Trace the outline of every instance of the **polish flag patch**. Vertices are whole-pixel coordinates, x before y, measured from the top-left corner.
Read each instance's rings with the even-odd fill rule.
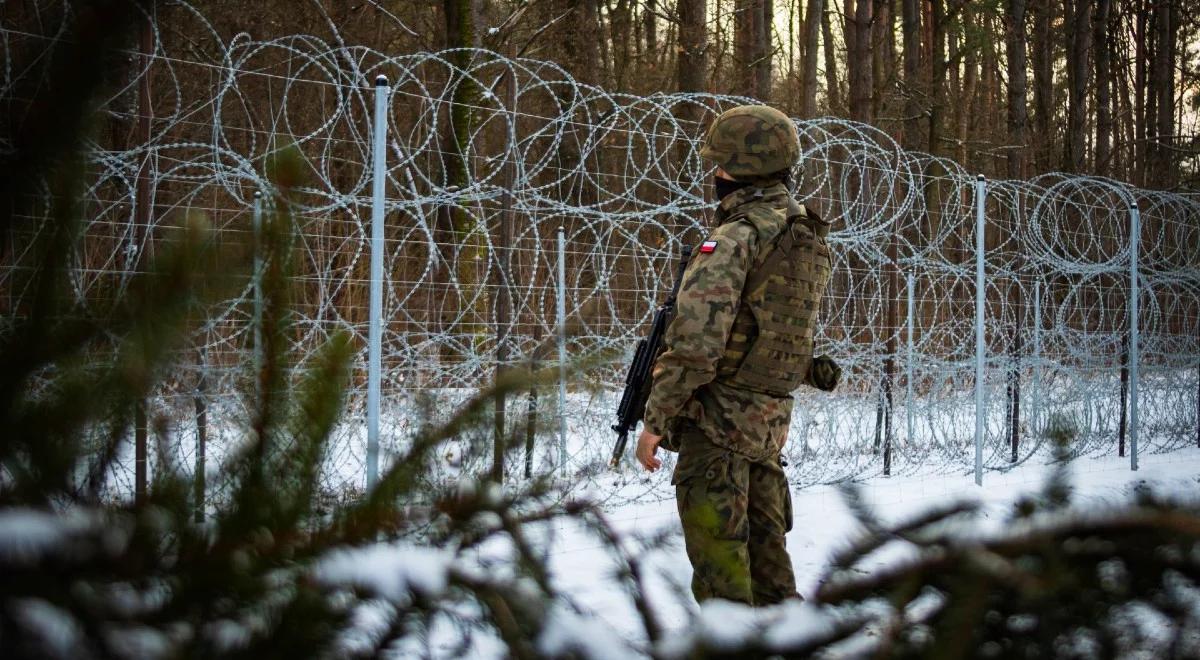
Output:
[[[715,252],[718,243],[714,240],[709,240],[702,243],[700,247],[700,254],[710,254]]]

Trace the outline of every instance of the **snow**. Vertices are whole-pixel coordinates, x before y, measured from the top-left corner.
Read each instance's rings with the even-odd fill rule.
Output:
[[[798,602],[772,610],[779,621],[776,625],[734,605],[698,608],[687,591],[692,571],[683,548],[674,500],[668,499],[660,502],[626,505],[610,513],[610,519],[624,534],[648,537],[667,531],[670,541],[647,554],[649,598],[668,630],[680,631],[696,615],[711,645],[764,625],[768,636],[793,634],[807,638],[824,630],[833,622],[813,616],[816,609]],[[998,532],[1017,499],[1039,490],[1054,467],[1028,462],[1010,471],[985,473],[983,487],[976,486],[970,474],[876,478],[857,484],[863,499],[883,522],[903,522],[932,507],[959,501],[978,502],[977,530],[986,533]],[[614,565],[600,541],[581,527],[565,521],[544,537],[550,541],[551,573],[556,586],[627,640],[643,641],[638,615],[620,585],[609,578]],[[1126,458],[1075,459],[1070,466],[1074,510],[1096,511],[1130,501],[1133,491],[1151,486],[1156,492],[1184,497],[1192,496],[1200,479],[1200,450],[1194,448],[1140,457],[1140,470],[1131,472]],[[849,544],[861,530],[836,486],[818,486],[793,491],[794,526],[787,538],[799,589],[806,598],[813,594],[831,556]],[[896,542],[870,555],[856,570],[870,571],[893,564],[907,555],[904,543]],[[673,585],[683,586],[683,603]],[[662,494],[670,498],[669,485]]]
[[[593,529],[576,519],[562,518],[531,524],[525,532],[537,551],[547,556],[550,581],[564,597],[546,612],[546,625],[533,643],[543,655],[611,658],[653,654],[665,658],[689,657],[698,648],[716,650],[736,648],[749,639],[768,650],[822,637],[836,629],[839,615],[799,601],[757,610],[719,601],[696,605],[690,594],[691,569],[683,547],[671,485],[658,474],[653,480],[625,482],[630,487],[644,490],[644,496],[608,499],[607,518],[619,535],[623,549],[641,558],[648,601],[665,633],[652,647],[625,586],[617,576],[620,565]],[[417,597],[435,599],[447,596],[455,575],[533,591],[531,583],[514,570],[514,547],[499,536],[463,555],[402,540],[332,551],[314,564],[311,575],[323,585],[365,591],[375,598],[356,609],[346,637],[347,649],[366,648],[383,633],[393,605],[403,608]],[[1016,501],[1040,490],[1056,467],[1029,460],[1007,471],[986,471],[983,486],[975,486],[971,473],[946,474],[946,465],[932,466],[928,472],[888,478],[876,477],[855,484],[862,501],[884,524],[907,520],[934,507],[970,501],[979,507],[970,533],[984,536],[1002,532]],[[1126,457],[1077,458],[1069,466],[1073,514],[1092,514],[1127,503],[1146,488],[1175,498],[1198,500],[1200,449],[1186,448],[1162,454],[1142,454],[1138,471],[1132,471]],[[787,538],[800,593],[811,599],[832,557],[847,547],[862,531],[838,486],[826,485],[792,489],[794,524]],[[124,544],[129,531],[94,516],[19,508],[0,511],[0,559],[20,565],[70,548],[72,538],[111,527],[114,548]],[[469,602],[459,601],[433,620],[423,635],[402,641],[394,651],[401,656],[458,657],[465,645],[468,657],[499,658],[507,653],[501,641],[482,633],[465,640],[463,627],[453,621],[454,612],[469,620],[478,616]],[[82,633],[70,615],[47,602],[30,600],[22,610],[23,621],[67,654]],[[112,643],[151,654],[170,645],[170,639],[147,629],[110,630]],[[248,639],[247,623],[225,619],[207,622],[199,634],[218,641],[218,648],[240,648]],[[910,556],[911,548],[899,538],[873,552],[851,569],[866,575]],[[132,615],[153,608],[162,594],[154,589],[136,596],[117,585],[104,595]],[[880,602],[877,611],[881,618],[900,616],[916,621],[944,605],[939,596],[931,595],[901,613]],[[1133,603],[1127,610],[1142,636],[1153,640],[1164,628],[1146,608]],[[871,647],[870,635],[857,635],[837,645],[837,655],[852,656]],[[1104,579],[1119,589],[1126,575],[1123,564],[1103,565]],[[492,513],[475,521],[481,529],[495,529],[500,521]],[[1016,632],[1037,625],[1035,621],[1013,619],[1008,626]],[[492,503],[502,500],[503,492],[493,487],[479,493]],[[474,486],[464,478],[461,495],[470,495]],[[1074,645],[1085,649],[1092,641],[1080,638]]]
[[[410,602],[412,593],[433,599],[441,596],[448,586],[453,554],[447,550],[417,546],[402,541],[359,548],[338,550],[331,553],[317,564],[313,572],[317,580],[327,585],[356,587],[369,590],[381,597],[396,603],[406,604]]]
[[[68,612],[44,600],[33,598],[19,600],[11,609],[12,614],[21,621],[23,628],[38,635],[42,644],[42,649],[52,658],[72,658],[80,642],[82,632],[80,626]]]
[[[95,517],[85,512],[73,509],[62,513],[15,507],[0,510],[0,558],[7,563],[33,563],[47,554],[68,552],[72,550],[70,540],[77,535],[94,530],[99,521]],[[109,542],[107,535],[105,541],[110,544],[117,543],[123,546],[123,538]]]
[[[630,649],[614,636],[611,628],[603,622],[592,617],[581,615],[561,603],[556,603],[546,618],[546,624],[536,644],[538,651],[547,657],[579,657],[600,659],[617,658],[628,655]]]
[[[698,646],[714,650],[734,648],[748,639],[768,649],[817,638],[834,631],[838,615],[799,601],[757,610],[719,601],[697,606],[689,593],[691,571],[683,546],[671,487],[662,481],[647,485],[651,497],[607,509],[609,521],[621,535],[622,547],[642,557],[648,600],[666,631],[653,650],[660,658],[688,657]],[[595,658],[631,657],[651,650],[637,611],[617,575],[619,565],[594,531],[575,519],[558,519],[529,526],[527,536],[548,557],[551,582],[570,602],[556,602],[547,614],[547,624],[535,643],[541,653]],[[856,484],[860,497],[883,523],[902,522],[937,506],[970,501],[979,507],[969,532],[988,536],[1002,531],[1017,500],[1038,492],[1056,467],[1028,461],[1010,470],[986,472],[983,487],[975,485],[969,473],[945,476],[943,468],[932,474],[870,479]],[[395,542],[336,552],[318,564],[317,574],[324,583],[363,587],[393,602],[406,603],[413,593],[444,594],[451,571],[481,572],[495,579],[512,580],[513,548],[496,538],[466,557]],[[1193,499],[1200,476],[1200,450],[1194,448],[1141,456],[1139,471],[1130,470],[1127,458],[1078,458],[1069,465],[1073,513],[1099,513],[1106,508],[1130,502],[1136,492],[1149,488],[1161,494]],[[800,592],[811,598],[832,556],[845,548],[862,532],[838,486],[817,486],[793,490],[794,525],[787,538]],[[912,549],[899,538],[867,556],[850,570],[868,574],[910,556]],[[427,651],[435,657],[458,657],[463,630],[453,624],[430,628]],[[899,615],[916,621],[943,606],[941,597],[931,593],[900,614],[881,601],[874,610],[881,620]],[[502,644],[480,638],[469,640],[469,657],[492,658],[506,654]],[[857,635],[834,646],[839,657],[870,651],[870,635]],[[1027,621],[1011,621],[1015,630],[1032,624]],[[1119,581],[1122,567],[1112,566],[1113,579]],[[365,629],[379,626],[364,619]]]

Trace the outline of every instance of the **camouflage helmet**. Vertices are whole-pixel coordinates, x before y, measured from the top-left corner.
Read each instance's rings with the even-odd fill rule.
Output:
[[[731,177],[741,180],[751,180],[790,168],[798,162],[800,154],[799,138],[794,124],[787,115],[766,105],[743,105],[726,110],[714,120],[703,139],[700,156],[717,164]]]

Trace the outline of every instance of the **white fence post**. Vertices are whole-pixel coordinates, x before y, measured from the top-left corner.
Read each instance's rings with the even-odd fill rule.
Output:
[[[910,271],[907,275],[907,358],[906,391],[907,437],[911,447],[914,440],[913,384],[914,368],[914,274]]]
[[[1130,333],[1129,360],[1130,413],[1129,418],[1129,432],[1131,456],[1131,470],[1138,471],[1138,411],[1139,369],[1139,288],[1138,275],[1139,265],[1140,211],[1135,201],[1130,203],[1130,248],[1131,252],[1130,277],[1129,315]]]
[[[984,377],[985,347],[984,316],[986,292],[984,277],[984,249],[986,178],[982,175],[978,175],[976,185],[976,305],[975,315],[976,347],[975,365],[976,369],[975,388],[975,483],[982,486],[982,464],[985,406],[985,388]]]
[[[261,191],[255,191],[254,196],[252,222],[253,271],[252,275],[253,315],[252,319],[253,333],[253,362],[255,374],[256,393],[261,396],[257,389],[264,359],[264,352],[262,330],[262,324],[264,303],[262,288],[263,265],[262,258],[262,216],[263,196]]]
[[[1031,396],[1032,406],[1031,416],[1034,432],[1040,434],[1041,424],[1041,397],[1042,393],[1041,374],[1041,280],[1035,281],[1034,298],[1033,360],[1033,379]]]
[[[388,82],[386,76],[380,75],[375,78],[375,89],[372,210],[368,355],[367,440],[366,474],[367,488],[372,489],[378,479],[381,378],[384,233],[384,197],[386,178],[386,142]]]
[[[559,385],[559,454],[558,469],[562,470],[566,464],[566,454],[567,432],[565,411],[566,405],[566,379],[567,369],[566,346],[566,272],[565,268],[566,252],[566,238],[565,227],[560,226],[558,230],[558,239],[557,243],[558,259],[557,313],[558,329]]]

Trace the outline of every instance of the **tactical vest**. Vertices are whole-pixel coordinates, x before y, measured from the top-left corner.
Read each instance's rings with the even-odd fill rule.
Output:
[[[728,220],[750,222],[760,233],[760,249],[747,276],[740,300],[740,305],[723,355],[717,365],[717,380],[736,387],[780,397],[788,396],[804,382],[812,359],[813,332],[820,301],[831,275],[831,257],[825,238],[829,226],[812,216],[788,194],[760,196],[734,208]],[[762,241],[764,230],[769,230],[782,223],[782,228]]]

